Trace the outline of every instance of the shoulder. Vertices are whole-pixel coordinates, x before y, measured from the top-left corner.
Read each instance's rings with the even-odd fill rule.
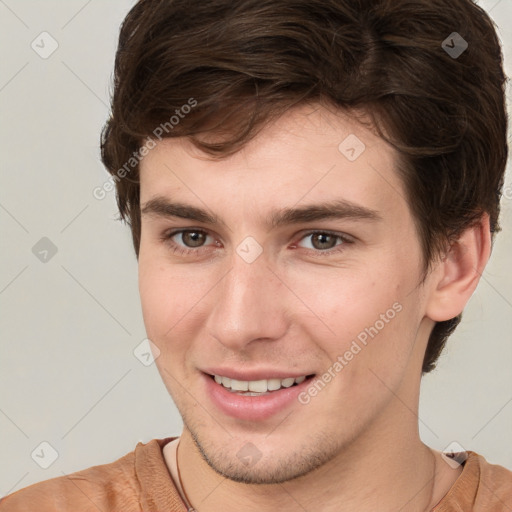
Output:
[[[512,510],[512,471],[502,466],[489,463],[484,457],[473,452],[473,456],[477,459],[479,472],[479,487],[477,497],[482,502],[480,506],[495,507],[493,508],[485,508],[485,510],[493,511]]]
[[[160,448],[163,441],[155,439],[146,444],[138,443],[136,449],[113,462],[107,464],[95,466],[63,476],[36,483],[15,492],[0,500],[0,512],[13,512],[33,510],[40,512],[62,512],[71,510],[78,512],[93,510],[123,510],[123,512],[139,512],[141,508],[141,487],[137,474],[136,459],[139,454],[148,459],[148,453]]]
[[[483,456],[468,450],[463,471],[448,493],[434,509],[435,512],[457,512],[462,510],[469,512],[509,512],[512,508],[512,471],[502,466],[489,463]]]

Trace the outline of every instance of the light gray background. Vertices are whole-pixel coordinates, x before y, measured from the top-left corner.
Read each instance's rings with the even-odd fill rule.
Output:
[[[107,117],[112,71],[120,23],[134,2],[90,0],[44,1],[0,0],[0,132],[2,186],[0,192],[0,217],[3,247],[0,280],[1,331],[0,360],[0,497],[32,483],[112,461],[133,450],[137,442],[181,433],[181,421],[154,365],[144,366],[132,353],[145,337],[137,286],[137,264],[131,243],[129,228],[116,221],[117,213],[113,191],[102,202],[94,198],[91,191],[108,179],[99,159],[99,132]],[[502,217],[503,232],[498,236],[492,258],[457,330],[434,373],[424,378],[420,411],[420,431],[424,442],[442,450],[455,440],[465,448],[482,453],[489,461],[512,468],[512,279],[510,269],[512,250],[512,188],[509,168]],[[480,1],[499,25],[509,76],[512,64],[512,1]],[[51,56],[44,60],[30,46],[44,30],[50,33],[60,46]],[[36,258],[31,249],[43,237],[48,237],[59,251],[45,263]],[[52,450],[39,445],[46,440],[59,454],[49,469],[42,469],[32,457],[41,464],[50,460]]]

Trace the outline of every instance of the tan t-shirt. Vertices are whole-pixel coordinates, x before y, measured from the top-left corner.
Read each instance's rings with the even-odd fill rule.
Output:
[[[178,438],[172,437],[163,439],[154,439],[145,444],[139,442],[134,451],[111,463],[97,466],[34,484],[13,493],[0,500],[0,512],[142,512],[187,512],[184,504],[168,469],[162,451],[164,445]],[[512,472],[500,466],[490,464],[481,456],[470,450],[461,474],[448,493],[433,510],[433,512],[512,512]]]

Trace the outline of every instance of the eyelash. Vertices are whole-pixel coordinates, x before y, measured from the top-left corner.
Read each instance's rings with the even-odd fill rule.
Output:
[[[300,238],[299,242],[312,235],[321,234],[332,236],[342,241],[342,243],[334,246],[333,248],[324,250],[312,249],[305,249],[316,257],[323,257],[341,253],[346,249],[346,244],[353,243],[353,239],[347,235],[344,235],[326,230],[313,230],[306,233]],[[189,228],[189,229],[176,230],[165,234],[161,237],[161,240],[170,246],[173,253],[182,256],[199,256],[207,246],[202,246],[195,249],[191,248],[187,248],[177,244],[172,239],[175,235],[189,232],[206,234],[208,237],[208,232],[204,230],[200,229]]]

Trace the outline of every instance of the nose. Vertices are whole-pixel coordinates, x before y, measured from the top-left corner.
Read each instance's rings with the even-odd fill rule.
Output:
[[[237,254],[233,254],[231,270],[223,277],[216,287],[214,302],[207,324],[208,332],[227,348],[236,351],[240,351],[256,340],[276,340],[284,336],[288,328],[288,319],[290,293],[276,271],[269,268],[268,262],[262,255],[255,261],[248,263]]]

